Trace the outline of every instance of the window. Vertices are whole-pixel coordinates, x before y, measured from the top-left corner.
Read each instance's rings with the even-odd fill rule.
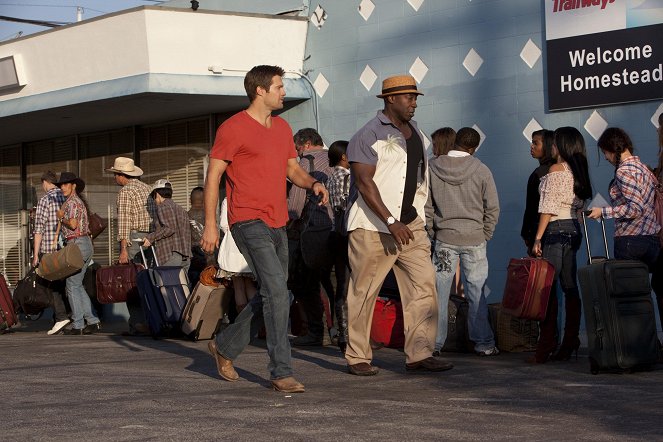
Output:
[[[189,205],[189,195],[192,188],[204,185],[204,175],[209,147],[209,120],[205,118],[196,120],[172,123],[163,125],[140,128],[137,134],[137,147],[140,151],[140,167],[144,170],[143,181],[151,185],[158,179],[167,178],[173,184],[173,200],[188,211]]]
[[[29,245],[27,224],[28,220],[27,212],[20,210],[20,198],[22,190],[20,171],[20,145],[0,148],[0,185],[2,189],[0,193],[0,272],[4,275],[7,283],[13,287],[23,274],[27,263],[27,252]]]

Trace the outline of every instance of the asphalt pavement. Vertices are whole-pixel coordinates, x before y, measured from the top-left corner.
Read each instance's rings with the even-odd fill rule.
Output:
[[[585,348],[581,348],[578,360],[537,365],[525,364],[526,353],[503,353],[495,357],[448,353],[443,356],[455,364],[454,370],[440,373],[406,374],[402,351],[382,348],[374,353],[374,363],[382,369],[377,376],[364,378],[350,375],[338,349],[331,346],[292,350],[295,377],[307,386],[304,394],[282,394],[270,389],[267,354],[264,341],[257,340],[234,362],[241,379],[233,384],[219,379],[205,341],[121,337],[121,324],[106,325],[100,334],[88,336],[46,336],[50,324],[43,320],[18,327],[13,333],[0,335],[0,384],[3,400],[0,434],[3,441],[42,441],[249,440],[326,441],[353,440],[553,440],[663,440],[663,365],[651,371],[627,374],[590,374]]]

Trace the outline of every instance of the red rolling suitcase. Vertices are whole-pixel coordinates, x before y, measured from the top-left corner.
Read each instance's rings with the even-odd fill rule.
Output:
[[[18,321],[14,306],[13,300],[6,281],[3,275],[0,273],[0,331],[6,330],[15,325]]]
[[[405,343],[404,328],[404,322],[401,302],[397,300],[380,297],[378,297],[375,304],[373,318],[371,326],[371,340],[377,344],[392,348],[403,348]]]
[[[519,259],[511,259],[507,271],[507,279],[502,302],[503,311],[518,318],[542,321],[545,317],[549,298],[555,272],[554,266],[547,260],[540,258],[521,258]]]

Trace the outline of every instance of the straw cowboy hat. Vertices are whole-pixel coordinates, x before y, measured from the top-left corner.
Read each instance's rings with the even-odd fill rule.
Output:
[[[73,172],[61,172],[60,176],[58,181],[53,183],[59,187],[63,184],[72,183],[76,184],[76,194],[80,194],[84,191],[85,187],[85,182],[81,178],[77,177]]]
[[[382,83],[382,93],[376,96],[379,98],[383,98],[392,95],[413,93],[418,95],[422,95],[424,94],[418,91],[415,79],[409,75],[400,75],[386,78]]]
[[[127,176],[138,177],[143,175],[143,170],[135,165],[133,159],[125,157],[117,157],[114,162],[114,166],[105,170],[107,171],[127,175]]]

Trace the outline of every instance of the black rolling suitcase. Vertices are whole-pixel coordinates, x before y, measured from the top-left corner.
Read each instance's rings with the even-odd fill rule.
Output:
[[[165,336],[176,336],[181,334],[180,323],[185,305],[190,292],[186,273],[181,267],[159,266],[154,252],[155,267],[147,268],[148,264],[141,246],[141,253],[146,269],[139,271],[136,277],[136,283],[142,308],[152,337]]]
[[[619,260],[609,259],[604,220],[601,220],[606,256],[592,259],[588,237],[585,215],[583,212],[582,219],[590,264],[578,270],[578,275],[584,309],[589,352],[590,370],[592,374],[597,374],[601,371],[614,372],[624,372],[648,369],[658,361],[658,341],[648,268],[643,262],[632,260]]]

